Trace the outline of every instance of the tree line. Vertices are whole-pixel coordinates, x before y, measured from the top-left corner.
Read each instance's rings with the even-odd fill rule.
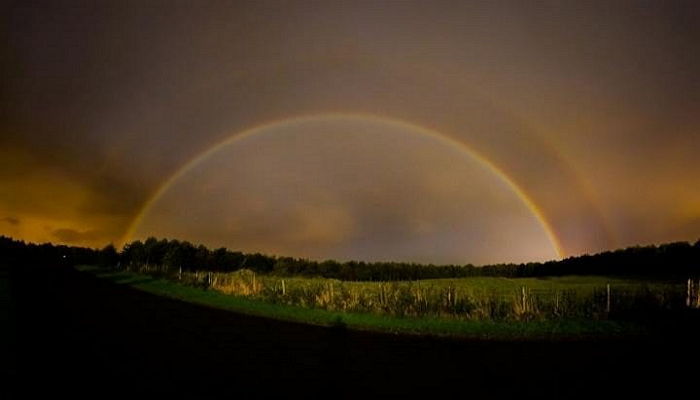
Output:
[[[341,262],[333,260],[317,261],[309,259],[240,252],[222,248],[212,249],[185,241],[149,238],[144,241],[137,240],[127,244],[120,252],[111,244],[100,250],[73,246],[27,243],[0,235],[1,261],[13,265],[52,264],[65,265],[91,264],[112,268],[124,267],[128,265],[157,265],[185,271],[205,271],[228,272],[245,269],[257,272],[285,276],[315,276],[350,281],[387,281],[469,277],[477,276],[532,277],[574,275],[598,275],[631,276],[657,278],[683,278],[700,276],[700,240],[692,244],[688,242],[674,242],[661,245],[637,246],[590,255],[571,257],[557,261],[477,266],[471,264],[459,265],[441,265],[395,262],[373,262],[353,261]]]

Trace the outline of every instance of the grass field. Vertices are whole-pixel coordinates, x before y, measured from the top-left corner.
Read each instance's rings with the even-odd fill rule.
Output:
[[[694,344],[699,331],[698,323],[663,327],[670,334],[663,336],[634,331],[636,326],[619,321],[466,321],[367,315],[271,304],[250,298],[224,295],[214,290],[187,286],[150,276],[100,269],[87,272],[47,264],[12,268],[11,283],[16,334],[5,360],[12,368],[7,382],[17,382],[18,399],[26,396],[38,380],[51,391],[91,395],[105,390],[127,397],[137,393],[215,397],[221,392],[246,397],[282,397],[302,393],[307,397],[355,398],[365,396],[433,397],[437,389],[448,387],[453,396],[477,393],[507,397],[547,393],[565,395],[609,393],[624,396],[650,393],[650,381],[665,396],[674,388],[680,396],[693,379]]]
[[[112,281],[155,294],[246,314],[333,327],[401,333],[460,336],[487,339],[540,339],[643,335],[647,327],[635,320],[610,318],[606,312],[591,308],[591,301],[599,301],[601,290],[606,291],[608,283],[614,296],[625,299],[643,289],[647,296],[643,299],[648,303],[650,294],[658,300],[669,302],[668,293],[682,293],[682,283],[654,282],[603,277],[563,277],[540,279],[472,278],[428,280],[413,282],[384,283],[378,282],[343,282],[326,279],[294,278],[252,274],[248,271],[227,274],[183,273],[176,280],[153,273],[106,270],[84,266],[77,269]],[[526,293],[524,307],[538,298],[567,298],[571,307],[583,308],[583,312],[571,312],[552,319],[551,310],[542,311],[543,304],[537,303],[538,310],[522,310],[522,315],[517,314],[518,307],[523,305],[523,287]],[[421,293],[429,303],[422,313],[396,312],[395,307],[410,307],[417,299],[410,294]],[[489,303],[495,309],[506,307],[509,311],[491,317],[478,308]],[[375,301],[354,308],[348,307],[347,301],[354,296],[360,296]],[[458,306],[465,299],[475,304],[468,312]],[[618,300],[611,303],[619,307],[625,305],[625,301]],[[605,307],[605,298],[600,307]]]

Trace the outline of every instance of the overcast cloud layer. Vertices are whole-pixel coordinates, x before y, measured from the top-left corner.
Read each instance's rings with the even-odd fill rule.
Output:
[[[161,183],[194,156],[235,133],[268,122],[295,116],[333,112],[364,113],[401,120],[441,132],[471,147],[507,174],[540,208],[569,255],[623,246],[700,238],[700,86],[700,5],[693,1],[653,2],[422,2],[293,2],[19,1],[2,5],[2,75],[0,127],[0,233],[22,238],[97,246],[119,241],[136,214]],[[396,218],[394,206],[372,209],[378,225]],[[400,243],[406,230],[381,233],[388,243]],[[503,252],[496,248],[478,260],[502,260]],[[413,169],[410,173],[428,179],[433,169]],[[370,251],[347,242],[357,258]],[[209,242],[217,228],[201,234],[202,241]],[[473,250],[464,245],[465,263]],[[465,216],[453,209],[455,221]],[[432,242],[450,242],[444,235]],[[379,257],[378,249],[365,254]]]

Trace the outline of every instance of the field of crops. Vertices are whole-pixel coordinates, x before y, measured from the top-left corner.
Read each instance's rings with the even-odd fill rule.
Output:
[[[224,273],[202,271],[188,272],[153,266],[130,267],[131,271],[162,278],[189,286],[204,288],[233,296],[245,297],[270,303],[353,313],[367,313],[405,317],[433,317],[456,320],[529,321],[538,320],[585,319],[593,320],[637,318],[644,315],[698,306],[700,294],[699,282],[650,281],[590,276],[576,276],[541,278],[522,278],[482,277],[392,282],[351,282],[320,278],[287,277],[265,274],[257,274],[248,270]]]

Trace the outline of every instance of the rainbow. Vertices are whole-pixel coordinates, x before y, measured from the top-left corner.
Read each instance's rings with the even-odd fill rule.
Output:
[[[468,155],[484,165],[507,185],[526,206],[536,218],[545,232],[558,257],[562,259],[565,255],[561,244],[552,227],[541,210],[524,191],[521,187],[502,170],[486,158],[464,143],[437,131],[394,118],[382,117],[367,113],[324,113],[292,117],[275,120],[246,129],[233,135],[201,152],[183,165],[157,188],[135,216],[122,238],[121,246],[131,241],[136,231],[153,206],[175,182],[194,167],[202,162],[224,147],[261,133],[268,129],[293,125],[322,120],[340,120],[355,119],[392,125],[398,128],[405,128],[434,139]]]

